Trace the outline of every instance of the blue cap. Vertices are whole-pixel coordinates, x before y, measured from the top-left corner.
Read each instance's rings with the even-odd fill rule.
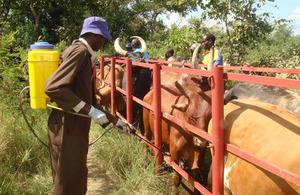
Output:
[[[126,48],[132,48],[132,47],[131,43],[127,43],[126,46]]]
[[[38,42],[30,46],[30,49],[53,49],[53,45],[48,43],[49,42]]]
[[[108,28],[106,20],[100,17],[96,16],[92,16],[85,19],[82,28],[82,32],[81,30],[80,36],[81,36],[86,33],[90,33],[102,35],[104,37],[108,39],[110,39],[112,38],[108,31]]]

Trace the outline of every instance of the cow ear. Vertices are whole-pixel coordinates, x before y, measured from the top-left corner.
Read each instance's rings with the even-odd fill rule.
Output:
[[[210,84],[208,78],[209,77],[204,77],[200,76],[202,77],[192,77],[191,80],[197,84],[198,84],[199,88],[203,91],[206,91],[211,89]]]
[[[190,79],[196,83],[199,83],[197,84],[208,82],[208,78],[206,77],[201,77],[203,76],[198,77],[194,76]]]
[[[188,103],[178,103],[180,104],[176,104],[172,105],[172,108],[176,109],[182,112],[186,112],[187,109],[189,105]]]

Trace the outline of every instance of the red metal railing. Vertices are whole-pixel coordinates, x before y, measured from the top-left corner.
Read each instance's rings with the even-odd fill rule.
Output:
[[[154,97],[153,98],[154,102],[153,107],[155,123],[154,124],[154,132],[155,146],[160,149],[162,148],[162,133],[161,114],[161,91],[160,72],[160,65],[158,64],[154,64],[153,67],[153,93]],[[157,167],[162,164],[162,153],[157,149],[155,149],[155,153],[156,165]],[[156,170],[157,173],[160,170]]]
[[[212,134],[213,138],[212,143],[213,147],[212,158],[212,194],[222,194],[224,186],[223,184],[224,160],[224,139],[223,120],[224,116],[223,107],[224,102],[223,93],[224,89],[223,72],[223,67],[213,67],[212,69],[213,77],[211,82],[212,94]]]
[[[213,148],[212,157],[213,174],[212,189],[212,193],[195,180],[177,165],[168,158],[164,157],[165,161],[203,194],[223,194],[224,149],[262,168],[297,185],[300,185],[300,176],[278,166],[259,158],[248,152],[242,150],[233,145],[224,142],[223,127],[223,95],[224,79],[245,82],[255,83],[288,88],[300,89],[300,80],[286,79],[282,79],[271,77],[259,76],[231,73],[223,73],[223,69],[228,70],[237,70],[246,73],[251,71],[285,73],[296,74],[300,74],[300,69],[285,69],[263,68],[254,68],[247,66],[240,67],[226,66],[213,67],[212,71],[206,71],[184,68],[169,67],[161,64],[174,64],[178,65],[191,66],[191,63],[172,62],[168,62],[160,60],[145,60],[153,64],[146,63],[132,62],[123,58],[116,59],[100,57],[101,66],[100,71],[103,76],[103,69],[104,61],[110,61],[112,65],[116,62],[126,64],[126,91],[112,85],[112,93],[116,90],[126,95],[127,107],[127,121],[132,123],[132,100],[153,111],[155,116],[155,125],[154,129],[155,133],[155,146],[160,149],[162,141],[161,134],[161,116],[183,127],[189,127],[187,129],[212,143]],[[202,130],[161,111],[160,80],[160,70],[170,71],[202,76],[211,77],[212,95],[212,124],[213,130],[211,135]],[[154,102],[153,106],[150,105],[137,98],[132,96],[131,79],[131,65],[146,67],[153,69],[153,80]],[[162,153],[157,149],[147,144],[155,150],[156,166],[162,164]],[[112,78],[115,78],[114,71],[111,70]],[[113,94],[112,95],[112,106],[115,100]],[[117,112],[118,117],[123,117]],[[198,65],[201,67],[206,65]],[[110,83],[114,83],[113,79]]]

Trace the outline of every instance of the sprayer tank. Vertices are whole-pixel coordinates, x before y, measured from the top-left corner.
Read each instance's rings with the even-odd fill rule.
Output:
[[[38,42],[30,46],[30,50],[28,54],[29,75],[30,95],[30,104],[32,108],[37,109],[42,109],[46,108],[46,103],[51,99],[44,93],[44,89],[46,81],[58,67],[60,59],[59,58],[59,52],[53,50],[53,45],[46,42]]]

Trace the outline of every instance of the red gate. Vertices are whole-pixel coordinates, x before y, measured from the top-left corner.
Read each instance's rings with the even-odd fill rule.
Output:
[[[300,80],[287,79],[283,79],[271,77],[247,75],[238,73],[224,73],[222,69],[239,71],[243,73],[256,72],[268,72],[279,73],[300,74],[300,69],[257,68],[253,68],[248,66],[239,67],[229,66],[223,66],[213,67],[211,71],[206,71],[184,68],[169,67],[161,64],[163,63],[170,64],[183,65],[179,62],[168,62],[156,60],[145,60],[151,63],[133,62],[123,58],[108,58],[100,57],[100,71],[103,76],[104,65],[104,61],[111,61],[112,71],[116,63],[125,63],[126,67],[126,92],[114,84],[115,72],[111,71],[112,76],[111,87],[112,88],[111,113],[123,118],[123,116],[116,112],[114,106],[114,91],[117,90],[126,95],[127,111],[127,121],[132,123],[132,100],[154,112],[155,124],[154,130],[155,146],[160,149],[162,144],[161,131],[161,118],[163,117],[187,129],[212,143],[213,148],[212,159],[213,172],[212,193],[196,181],[176,164],[167,158],[164,158],[165,161],[203,194],[223,194],[224,149],[246,160],[247,161],[264,169],[297,185],[300,185],[300,176],[276,165],[259,158],[250,153],[240,149],[231,144],[224,143],[223,126],[223,103],[224,79],[245,82],[261,84],[289,88],[300,89]],[[212,124],[213,130],[211,135],[202,130],[161,111],[160,80],[160,71],[162,70],[211,77],[212,97]],[[152,106],[133,96],[132,97],[131,78],[131,65],[146,67],[153,70],[153,79],[154,101],[154,105]],[[157,149],[148,144],[155,151],[156,167],[162,163],[162,153]],[[185,65],[189,66],[192,64],[186,63]],[[143,137],[141,134],[138,135]]]

